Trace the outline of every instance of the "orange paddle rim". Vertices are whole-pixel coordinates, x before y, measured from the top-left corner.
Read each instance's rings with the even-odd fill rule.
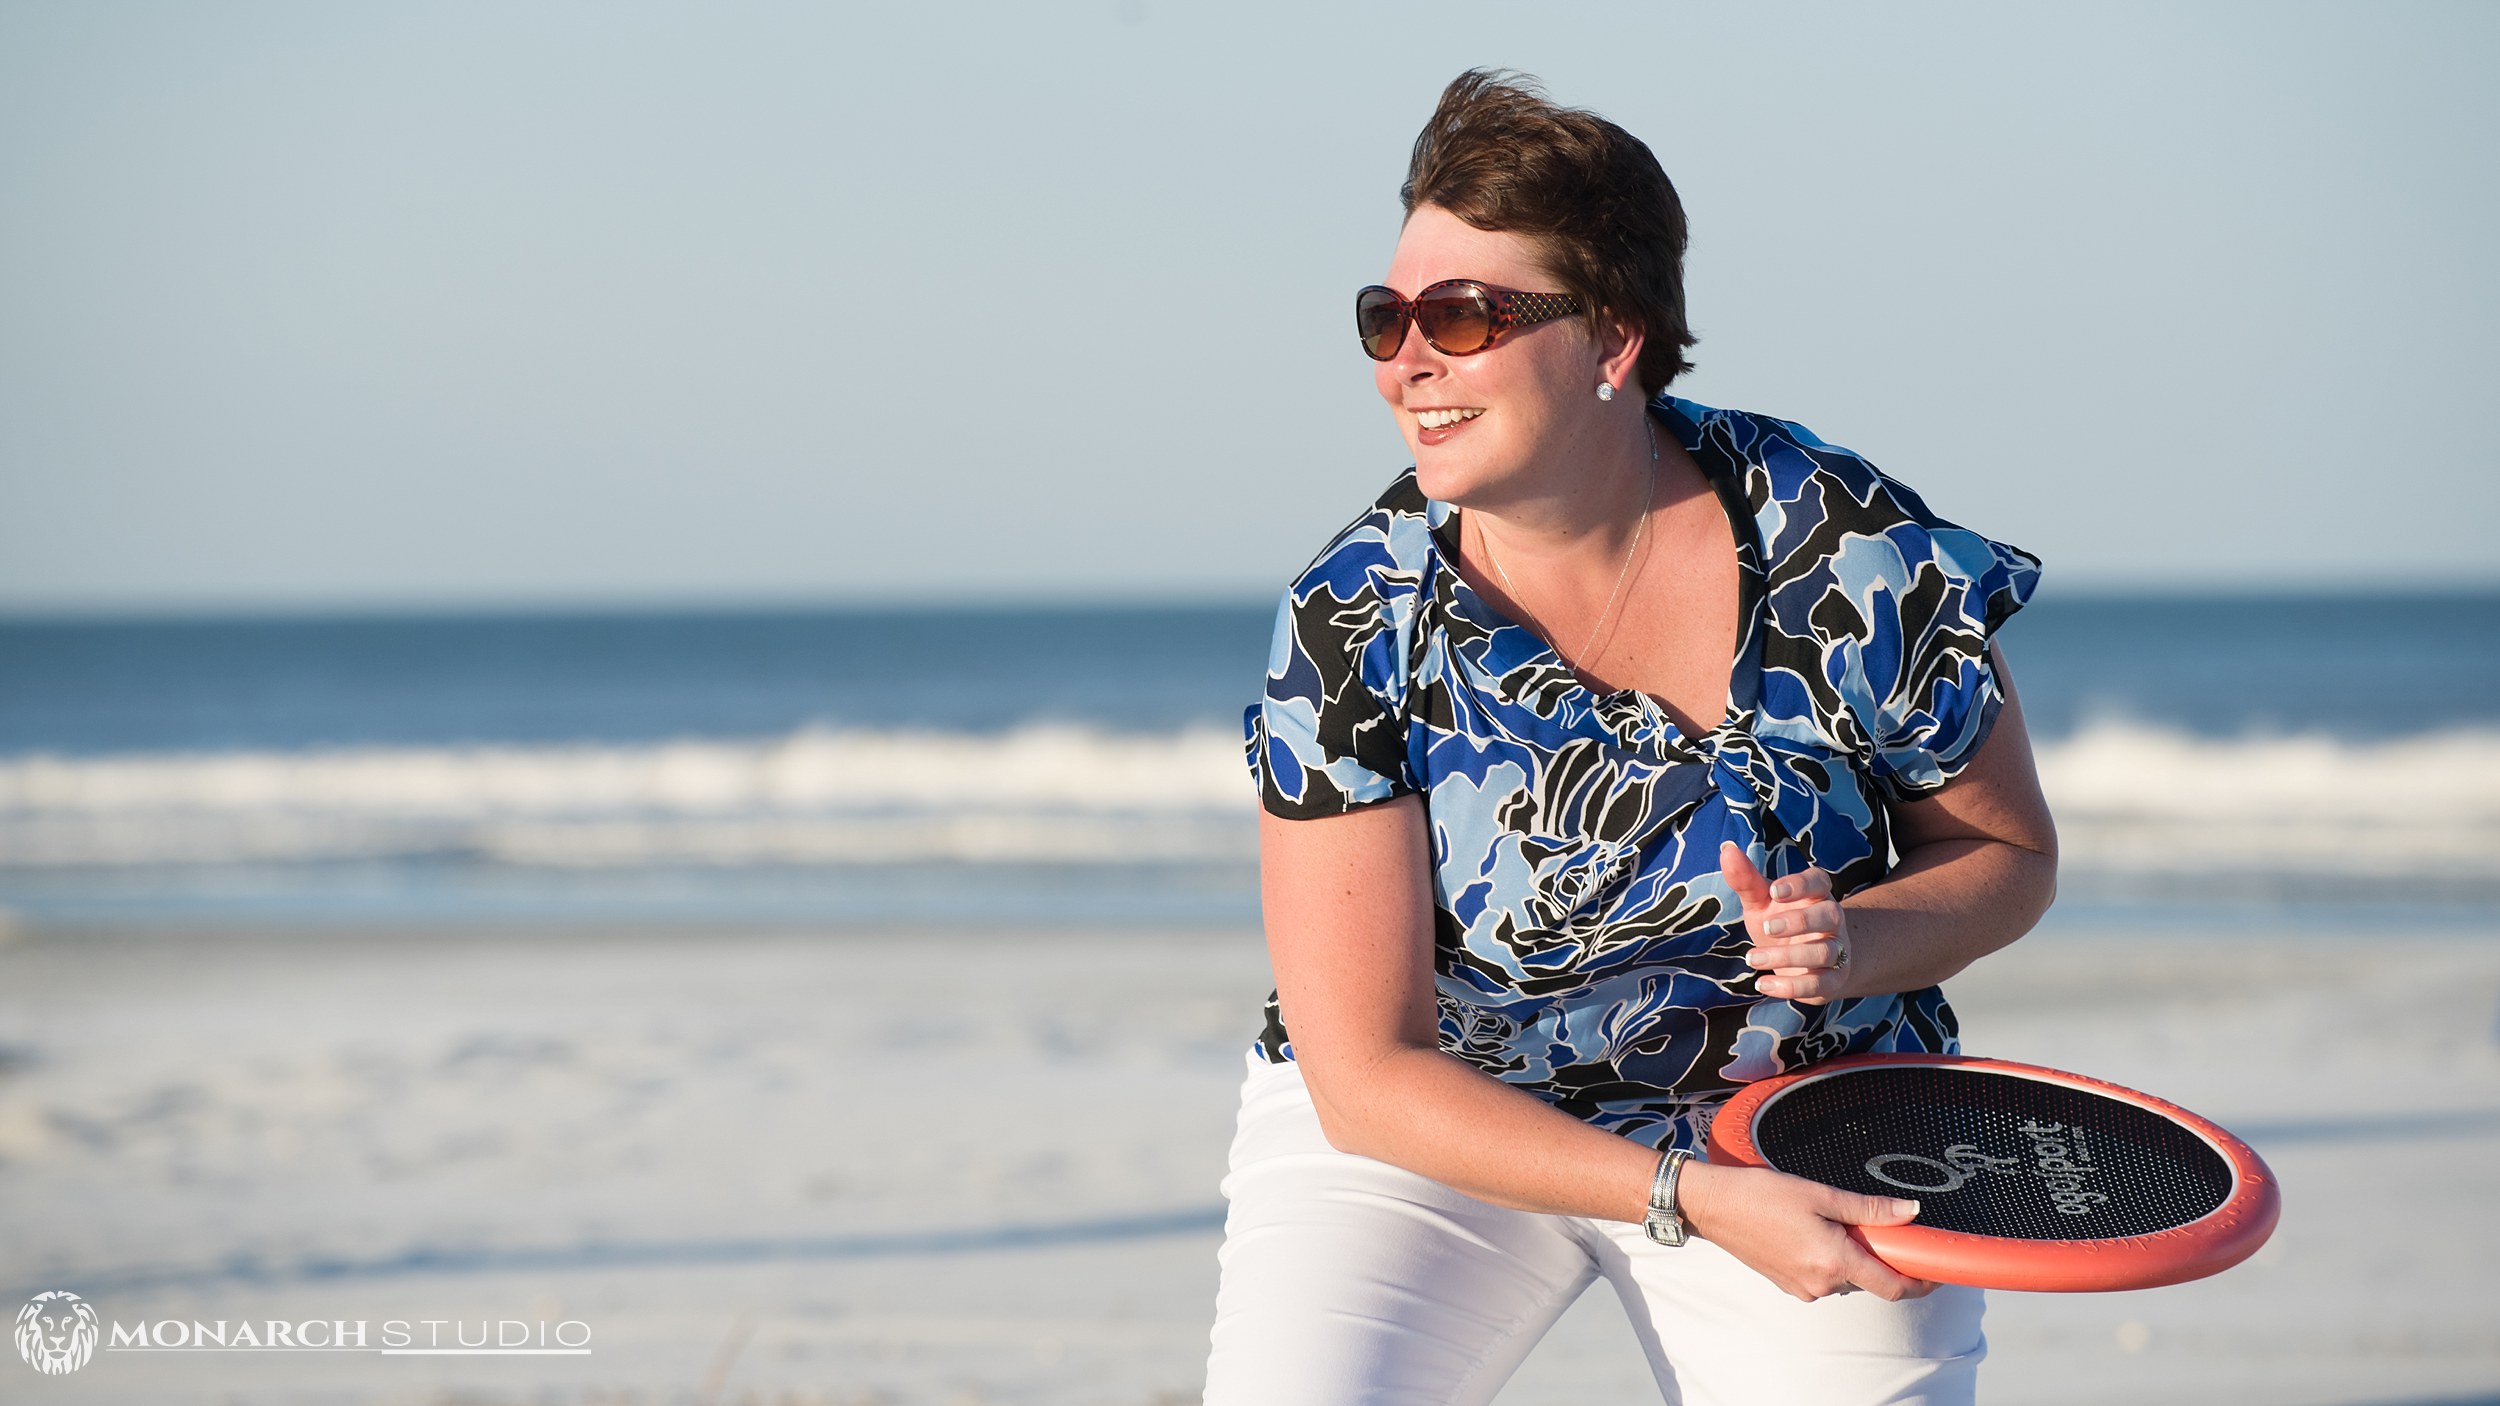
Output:
[[[1752,1083],[1731,1097],[1714,1118],[1708,1138],[1709,1160],[1721,1164],[1774,1167],[1755,1142],[1755,1127],[1766,1110],[1789,1091],[1872,1067],[1935,1066],[2035,1080],[2126,1103],[2185,1129],[2208,1144],[2230,1167],[2234,1183],[2220,1206],[2188,1223],[2153,1233],[2100,1239],[2019,1239],[1918,1225],[1852,1227],[1852,1232],[1882,1261],[1909,1277],[1981,1287],[2052,1292],[2092,1292],[2154,1287],[2206,1277],[2241,1263],[2266,1242],[2280,1217],[2280,1195],[2275,1177],[2251,1147],[2217,1125],[2166,1101],[2119,1085],[2066,1072],[2002,1060],[1931,1054],[1876,1054],[1835,1058],[1804,1070]]]

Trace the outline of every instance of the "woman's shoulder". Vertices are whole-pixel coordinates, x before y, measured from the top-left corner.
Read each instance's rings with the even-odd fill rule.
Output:
[[[1425,497],[1411,468],[1400,473],[1367,508],[1339,530],[1295,578],[1288,593],[1297,602],[1323,592],[1343,603],[1366,599],[1387,607],[1408,603],[1418,597],[1430,575],[1436,553],[1432,533],[1447,511]]]
[[[1830,443],[1790,420],[1711,411],[1699,438],[1706,457],[1741,473],[1763,550],[1767,613],[1761,640],[1763,732],[1826,745],[1860,759],[1887,796],[1902,800],[1929,793],[1958,773],[1985,738],[2003,698],[1988,656],[1989,638],[2032,595],[2041,569],[2036,557],[1942,518],[1921,496],[1853,451]]]
[[[1678,407],[1696,421],[1704,444],[1714,443],[1742,466],[1747,498],[1757,522],[1774,613],[1798,620],[1833,613],[1856,615],[1843,602],[1862,608],[1878,593],[1898,604],[1945,589],[1976,597],[1977,616],[1991,629],[2018,608],[2038,579],[2041,563],[2032,554],[1964,527],[1933,510],[1922,495],[1854,450],[1825,440],[1798,422],[1756,413],[1684,405]]]
[[[1801,532],[1819,527],[1833,533],[1880,535],[1898,524],[1941,522],[1916,492],[1850,448],[1827,441],[1799,422],[1761,413],[1710,408],[1677,401],[1676,408],[1692,419],[1703,444],[1721,449],[1745,470],[1747,492],[1758,514],[1771,510],[1793,544]],[[1765,544],[1775,561],[1783,554],[1766,534]]]

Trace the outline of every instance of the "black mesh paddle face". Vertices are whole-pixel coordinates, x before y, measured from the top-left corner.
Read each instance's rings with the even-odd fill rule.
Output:
[[[1920,1199],[1919,1226],[2013,1239],[2071,1241],[2145,1235],[2186,1225],[2221,1207],[2233,1190],[2233,1168],[2212,1146],[2186,1128],[2134,1104],[2057,1083],[1984,1070],[1914,1065],[1839,1071],[1782,1092],[1757,1113],[1751,1135],[1764,1158],[1779,1170],[1854,1192]]]

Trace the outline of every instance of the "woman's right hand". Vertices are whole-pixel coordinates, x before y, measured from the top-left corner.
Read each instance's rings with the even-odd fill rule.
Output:
[[[1719,1245],[1792,1296],[1808,1302],[1856,1288],[1890,1301],[1924,1296],[1938,1286],[1934,1282],[1905,1277],[1878,1259],[1847,1230],[1851,1225],[1907,1225],[1920,1209],[1915,1201],[1850,1193],[1769,1169],[1721,1166],[1695,1160],[1681,1172],[1676,1200],[1691,1231]]]

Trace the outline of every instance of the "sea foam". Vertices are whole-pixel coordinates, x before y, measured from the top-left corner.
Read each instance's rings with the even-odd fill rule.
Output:
[[[812,865],[945,861],[1062,864],[1246,861],[1254,852],[1254,797],[1235,738],[1214,728],[1142,735],[1035,726],[998,734],[813,729],[757,741],[684,741],[644,746],[492,746],[9,758],[0,761],[0,867],[72,867],[447,857],[529,867]],[[2360,744],[2304,735],[2219,740],[2135,724],[2103,723],[2036,748],[2071,875],[2267,874],[2500,882],[2500,729],[2469,729]]]

